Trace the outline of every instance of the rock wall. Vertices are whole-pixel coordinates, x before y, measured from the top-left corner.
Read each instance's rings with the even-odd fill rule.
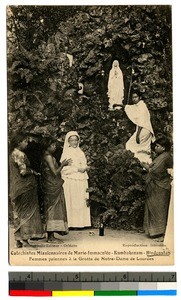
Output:
[[[90,202],[94,226],[97,226],[97,217],[103,213],[105,221],[109,226],[128,229],[141,226],[143,219],[143,213],[145,197],[144,186],[144,174],[138,162],[131,153],[125,150],[125,143],[134,131],[134,126],[128,119],[123,109],[119,111],[108,111],[107,82],[113,60],[117,59],[123,72],[125,89],[124,104],[130,102],[129,95],[130,81],[132,80],[131,87],[139,90],[150,111],[153,126],[156,136],[161,133],[172,136],[172,59],[171,36],[171,6],[160,6],[104,6],[52,7],[51,11],[34,7],[12,7],[8,12],[8,99],[9,125],[9,138],[14,131],[21,130],[36,137],[38,142],[45,136],[50,135],[60,139],[60,149],[63,145],[63,139],[68,130],[77,130],[81,137],[81,146],[85,151],[91,168],[89,173],[90,197]],[[79,83],[83,84],[83,94],[79,93]],[[68,55],[73,55],[73,65]],[[52,19],[52,24],[48,23],[48,19]]]

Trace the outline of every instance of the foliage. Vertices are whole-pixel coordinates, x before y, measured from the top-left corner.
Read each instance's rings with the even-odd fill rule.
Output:
[[[156,135],[161,132],[172,135],[172,99],[171,10],[169,6],[128,6],[67,6],[63,7],[13,6],[8,8],[7,32],[8,40],[8,87],[9,137],[14,131],[21,130],[28,134],[38,135],[38,139],[48,135],[52,135],[60,140],[62,146],[64,136],[66,132],[73,129],[78,131],[82,140],[82,147],[86,153],[91,168],[89,173],[90,197],[91,211],[94,218],[103,213],[107,225],[119,228],[133,228],[141,225],[145,198],[144,185],[144,175],[138,161],[128,152],[124,148],[125,143],[134,131],[134,126],[127,118],[123,110],[108,112],[107,88],[108,76],[113,60],[118,58],[124,76],[125,90],[125,103],[129,102],[128,91],[132,73],[132,86],[140,91],[144,100],[147,104],[151,114],[153,127]],[[80,82],[84,87],[83,94],[78,93]],[[73,65],[71,66],[67,54],[73,55]]]

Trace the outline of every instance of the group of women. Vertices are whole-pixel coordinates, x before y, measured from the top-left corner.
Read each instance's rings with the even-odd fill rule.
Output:
[[[30,167],[30,163],[24,151],[28,144],[28,139],[19,134],[12,140],[13,150],[10,155],[9,161],[10,171],[10,197],[13,205],[14,221],[14,234],[17,247],[29,246],[32,239],[39,239],[45,237],[46,232],[48,242],[56,242],[61,240],[56,238],[55,233],[59,235],[64,235],[68,233],[68,229],[75,228],[82,228],[91,226],[90,209],[87,205],[88,196],[88,177],[87,172],[88,168],[86,158],[84,152],[80,149],[79,144],[80,139],[77,131],[71,131],[66,135],[63,152],[60,161],[60,166],[53,155],[56,149],[56,142],[51,138],[43,138],[42,145],[43,154],[41,166],[41,174],[37,173]],[[46,227],[43,228],[39,210],[36,178],[34,177],[41,175],[41,183],[44,196],[44,200],[46,216]]]
[[[54,156],[56,148],[56,142],[51,138],[44,138],[42,142],[42,147],[43,153],[41,167],[41,181],[45,207],[46,217],[46,228],[43,227],[39,210],[36,177],[40,175],[31,168],[29,161],[24,151],[29,141],[21,135],[16,136],[14,140],[12,138],[13,149],[10,155],[9,163],[10,167],[10,197],[13,205],[15,238],[17,247],[22,247],[30,244],[31,239],[38,239],[44,237],[46,233],[48,243],[57,241],[55,234],[62,235],[67,234],[69,229],[74,228],[82,228],[91,226],[90,207],[86,204],[89,197],[88,190],[88,176],[87,171],[89,170],[84,152],[79,148],[80,138],[76,131],[67,132],[59,165]],[[138,94],[134,92],[132,95],[132,104],[125,106],[125,111],[128,117],[136,126],[136,131],[129,140],[126,145],[126,149],[133,152],[135,156],[140,162],[147,174],[146,185],[146,196],[144,222],[143,226],[144,232],[152,238],[163,240],[167,224],[167,219],[170,199],[171,183],[171,179],[167,169],[172,168],[172,157],[170,154],[171,144],[168,138],[164,136],[156,140],[155,145],[155,149],[156,157],[152,161],[151,148],[151,142],[155,142],[154,132],[151,124],[149,112],[145,104],[140,98]]]

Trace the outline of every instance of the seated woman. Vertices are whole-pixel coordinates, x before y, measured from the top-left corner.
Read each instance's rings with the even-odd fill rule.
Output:
[[[158,238],[158,241],[162,241],[165,233],[167,222],[169,204],[170,200],[171,186],[171,178],[168,173],[168,169],[173,167],[172,157],[169,152],[171,147],[171,142],[164,136],[156,140],[155,153],[156,151],[157,156],[150,165],[142,162],[143,167],[147,170],[148,173],[146,181],[146,194],[147,196],[145,205],[144,222],[144,232],[152,238]]]
[[[46,230],[48,234],[48,242],[58,242],[59,240],[54,237],[54,233],[59,233],[57,234],[63,235],[68,233],[67,217],[65,201],[64,197],[64,193],[62,185],[63,185],[63,181],[61,178],[60,172],[64,166],[67,166],[71,164],[71,159],[63,160],[59,167],[53,154],[56,149],[56,143],[53,139],[49,138],[45,138],[42,142],[43,153],[43,157],[41,167],[42,178],[41,180],[44,197],[45,204],[46,218]]]
[[[24,151],[28,144],[28,139],[21,134],[14,136],[11,141],[11,145],[13,150],[10,154],[9,160],[10,182],[10,197],[12,202],[14,218],[14,233],[16,244],[18,248],[25,246],[29,246],[29,240],[33,238],[43,238],[43,227],[41,221],[39,210],[38,198],[37,189],[37,185],[35,177],[39,174],[30,168],[30,163]]]
[[[146,105],[136,92],[132,92],[132,100],[133,104],[131,105],[126,105],[125,107],[125,111],[128,117],[136,126],[136,130],[134,133],[127,142],[126,145],[126,149],[129,150],[134,153],[134,156],[139,159],[140,162],[152,163],[151,154],[151,142],[154,142],[155,140],[154,134],[150,119],[150,114]]]

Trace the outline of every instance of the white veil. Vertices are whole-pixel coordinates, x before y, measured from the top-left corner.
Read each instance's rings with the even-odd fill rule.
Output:
[[[60,160],[61,163],[64,159],[68,158],[66,157],[68,152],[68,151],[70,147],[69,143],[68,141],[71,136],[77,136],[78,138],[78,144],[77,148],[80,149],[79,147],[80,137],[76,131],[71,131],[67,133],[65,138],[63,150]]]
[[[123,79],[123,76],[122,71],[119,66],[119,62],[116,60],[114,60],[112,64],[112,69],[110,70],[109,79],[110,79],[114,78],[115,74],[115,71],[117,71],[117,77]],[[116,70],[115,68],[115,63],[117,66]]]

